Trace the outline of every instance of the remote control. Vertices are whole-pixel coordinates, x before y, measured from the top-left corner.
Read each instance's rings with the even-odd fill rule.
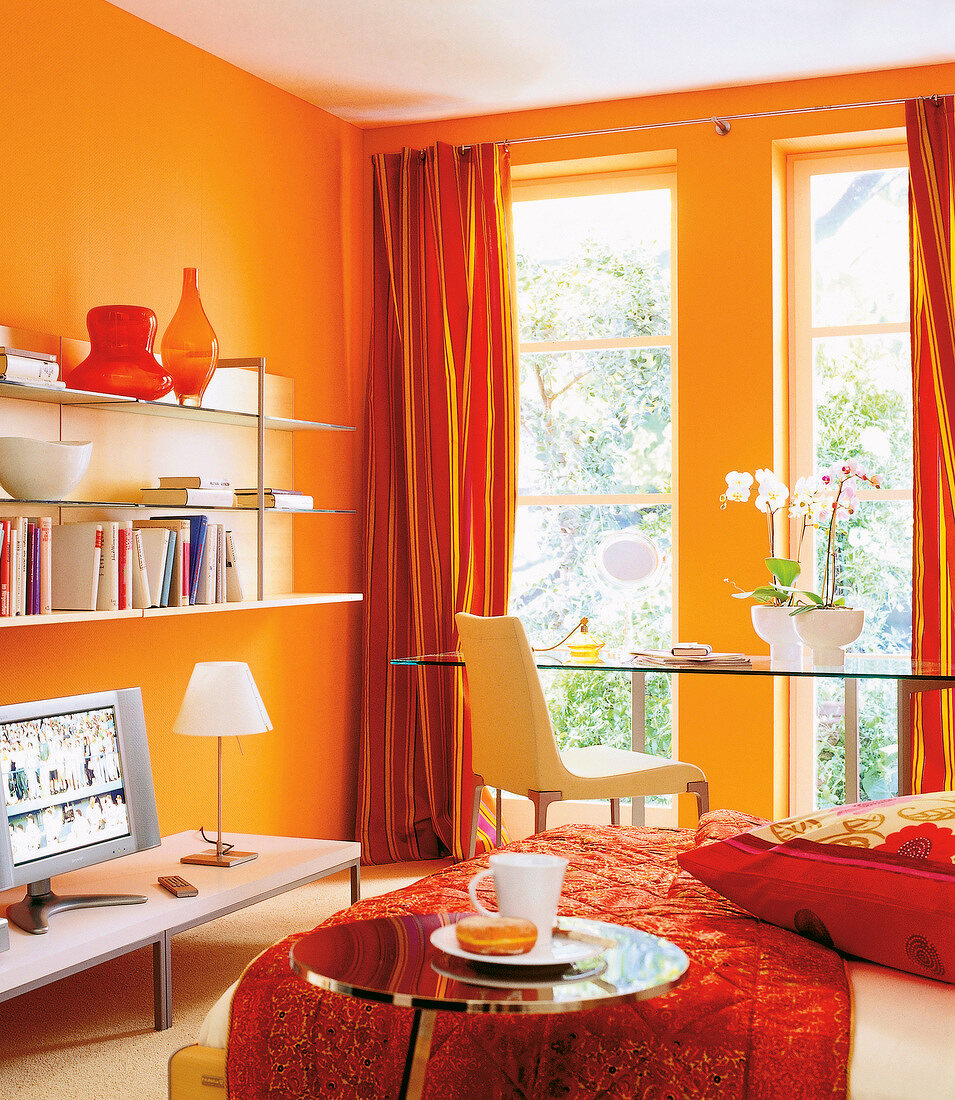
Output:
[[[190,883],[181,877],[173,875],[174,876],[160,876],[158,879],[158,884],[178,898],[183,897],[192,897],[198,895],[198,889]]]

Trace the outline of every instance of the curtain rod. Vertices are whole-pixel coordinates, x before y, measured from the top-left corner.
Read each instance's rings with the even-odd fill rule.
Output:
[[[906,98],[856,103],[848,103],[810,107],[695,118],[667,122],[653,123],[566,134],[555,134],[536,137],[519,138],[506,140],[503,144],[511,146],[520,144],[638,132],[648,130],[709,123],[715,125],[717,134],[724,136],[730,131],[730,122],[739,120],[783,116],[828,111],[869,108],[905,104]],[[939,96],[926,97],[938,102]]]

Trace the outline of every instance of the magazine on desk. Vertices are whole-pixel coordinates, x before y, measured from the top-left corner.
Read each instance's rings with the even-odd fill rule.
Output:
[[[743,653],[712,651],[708,653],[692,654],[675,654],[670,651],[644,650],[630,650],[632,661],[664,667],[751,667],[751,659]]]

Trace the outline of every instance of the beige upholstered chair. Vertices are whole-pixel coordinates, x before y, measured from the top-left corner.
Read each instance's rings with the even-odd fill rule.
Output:
[[[548,806],[553,802],[568,799],[611,799],[611,822],[618,825],[620,798],[687,792],[696,796],[701,814],[708,810],[708,786],[705,775],[697,766],[643,753],[604,747],[558,750],[533,654],[520,619],[511,616],[479,617],[459,612],[455,617],[465,664],[471,717],[473,789],[469,856],[474,854],[482,788],[487,784],[498,789],[498,826],[500,830],[500,789],[529,797],[535,805],[535,832],[544,831]]]

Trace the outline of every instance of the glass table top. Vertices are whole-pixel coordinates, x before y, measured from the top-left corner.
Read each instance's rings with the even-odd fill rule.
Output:
[[[596,662],[572,661],[566,648],[535,653],[535,661],[539,670],[558,670],[684,674],[815,677],[828,676],[848,679],[955,680],[955,668],[952,664],[917,660],[907,653],[891,654],[847,654],[843,666],[816,665],[808,651],[798,663],[772,661],[766,656],[747,655],[749,665],[722,665],[682,662],[662,664],[646,660],[623,651],[602,651]],[[463,667],[465,661],[459,652],[448,652],[395,658],[390,662],[394,665]]]
[[[609,1000],[641,1000],[667,992],[681,980],[689,964],[686,954],[673,943],[636,929],[582,918],[558,917],[556,935],[596,937],[593,952],[586,958],[565,966],[518,967],[499,960],[473,963],[440,950],[431,943],[431,933],[473,913],[407,915],[361,920],[316,929],[293,944],[290,957],[292,969],[312,985],[358,998],[422,1009],[436,1009],[474,1013],[556,1013],[587,1009]]]

